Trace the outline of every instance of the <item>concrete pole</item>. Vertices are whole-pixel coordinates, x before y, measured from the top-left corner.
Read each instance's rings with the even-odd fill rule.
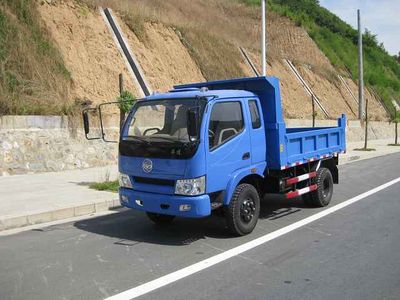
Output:
[[[362,36],[361,19],[360,15],[360,11],[358,8],[357,12],[358,20],[358,70],[359,80],[358,84],[359,108],[359,112],[358,116],[360,120],[364,119],[364,90],[363,69],[363,55]]]
[[[266,0],[260,0],[262,1],[261,5],[262,15],[262,36],[261,40],[262,54],[262,76],[266,76]]]

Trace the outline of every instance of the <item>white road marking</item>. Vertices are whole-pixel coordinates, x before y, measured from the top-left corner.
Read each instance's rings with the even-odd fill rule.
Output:
[[[400,177],[395,179],[343,202],[292,224],[270,233],[236,247],[219,254],[206,259],[179,270],[133,288],[110,297],[105,300],[120,300],[133,299],[165,286],[201,271],[229,259],[286,234],[335,212],[350,205],[400,182]]]

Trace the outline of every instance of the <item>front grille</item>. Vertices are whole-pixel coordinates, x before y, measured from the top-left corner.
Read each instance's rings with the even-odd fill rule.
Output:
[[[174,180],[160,179],[155,178],[139,177],[135,176],[134,179],[135,182],[140,183],[157,185],[174,186],[175,186],[175,182]]]

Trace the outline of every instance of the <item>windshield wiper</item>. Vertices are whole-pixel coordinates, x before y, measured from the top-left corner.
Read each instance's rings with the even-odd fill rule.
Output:
[[[151,143],[149,141],[139,137],[135,136],[128,136],[123,140],[129,140],[127,141],[131,140],[140,141],[138,142],[144,143],[148,145]]]
[[[184,141],[177,140],[169,138],[170,137],[160,136],[150,136],[149,140],[152,141],[157,141],[157,139],[171,143],[177,144],[178,143],[180,144],[184,142]]]

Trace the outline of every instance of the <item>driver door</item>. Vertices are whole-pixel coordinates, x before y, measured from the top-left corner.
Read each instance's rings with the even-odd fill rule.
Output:
[[[245,104],[242,100],[230,100],[228,101],[218,101],[212,106],[208,124],[208,144],[206,141],[206,150],[208,155],[207,164],[207,182],[208,192],[212,192],[225,190],[232,174],[237,170],[250,166],[251,162],[250,152],[251,150],[249,132],[246,126],[247,122],[246,119],[247,115],[244,110]]]

